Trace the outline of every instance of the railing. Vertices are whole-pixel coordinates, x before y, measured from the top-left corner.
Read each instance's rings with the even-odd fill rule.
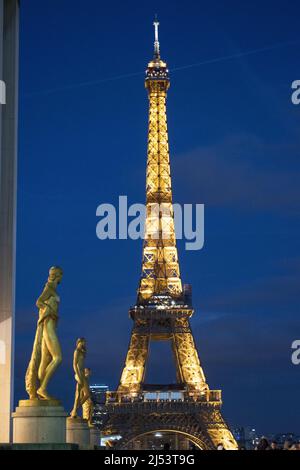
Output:
[[[114,404],[145,403],[202,403],[210,403],[221,402],[221,390],[208,390],[203,392],[182,390],[176,391],[159,391],[151,391],[133,392],[127,393],[129,392],[110,391],[106,392],[106,404]]]
[[[193,309],[187,305],[175,305],[173,306],[167,305],[165,306],[159,306],[159,308],[152,306],[147,306],[131,307],[129,311],[131,318],[142,318],[154,320],[156,319],[173,318],[182,318],[191,317],[193,314]]]

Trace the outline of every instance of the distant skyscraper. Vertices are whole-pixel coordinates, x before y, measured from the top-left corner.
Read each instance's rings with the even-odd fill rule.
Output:
[[[233,429],[232,432],[235,438],[239,445],[239,447],[244,447],[249,450],[254,449],[254,448],[257,443],[258,435],[257,437],[256,429],[252,426],[241,426]]]
[[[110,388],[106,385],[94,384],[89,386],[92,394],[92,398],[94,405],[93,420],[93,424],[96,426],[101,429],[102,426],[106,418],[107,414],[104,409],[104,407],[106,399],[106,393],[109,389]]]

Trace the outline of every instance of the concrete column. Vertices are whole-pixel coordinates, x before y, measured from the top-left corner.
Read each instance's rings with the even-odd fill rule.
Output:
[[[0,106],[0,235],[0,442],[5,443],[11,441],[12,436],[11,425],[11,417],[13,402],[13,377],[14,355],[14,321],[15,299],[15,267],[16,233],[17,151],[17,119],[18,97],[18,60],[19,4],[18,0],[0,0],[0,79],[6,83],[6,104]]]

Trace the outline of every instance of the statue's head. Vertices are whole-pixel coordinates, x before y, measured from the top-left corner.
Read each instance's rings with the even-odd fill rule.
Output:
[[[49,272],[49,276],[48,280],[52,282],[56,282],[58,285],[61,281],[63,276],[63,271],[61,267],[57,266],[54,266],[50,268]]]
[[[86,339],[82,337],[80,338],[78,338],[76,342],[76,348],[81,350],[85,352],[86,352]]]

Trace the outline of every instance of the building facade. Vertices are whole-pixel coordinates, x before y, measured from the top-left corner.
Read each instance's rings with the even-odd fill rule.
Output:
[[[92,400],[94,405],[93,418],[93,423],[97,428],[101,429],[106,419],[107,415],[105,408],[106,397],[106,393],[110,388],[106,385],[94,384],[90,386],[92,396]]]
[[[17,181],[17,119],[18,97],[18,54],[19,32],[19,0],[0,0],[0,80],[1,85],[0,124],[0,442],[5,443],[11,441],[11,415],[13,403],[13,381],[14,347],[15,269],[16,235],[16,203]]]

